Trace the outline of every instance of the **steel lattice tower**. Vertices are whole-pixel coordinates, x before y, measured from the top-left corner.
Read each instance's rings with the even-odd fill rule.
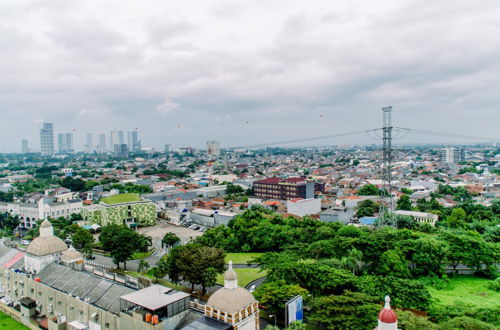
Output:
[[[392,106],[382,107],[383,115],[383,129],[382,127],[383,135],[382,162],[382,187],[383,199],[386,205],[381,204],[379,215],[381,222],[388,223],[394,210],[394,200],[392,196],[392,192],[393,188],[392,183],[392,162],[393,158],[392,141],[392,131],[393,129],[391,121],[392,110]]]

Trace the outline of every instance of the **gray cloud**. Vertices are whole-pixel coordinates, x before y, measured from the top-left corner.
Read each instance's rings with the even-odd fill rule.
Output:
[[[81,147],[86,132],[107,132],[112,129],[139,129],[144,145],[159,147],[164,143],[201,145],[209,138],[221,139],[222,145],[253,143],[313,136],[380,126],[380,108],[388,103],[394,106],[394,120],[401,126],[498,137],[500,72],[498,56],[500,52],[500,9],[495,1],[482,1],[480,6],[470,1],[386,1],[382,2],[362,1],[335,4],[330,1],[270,1],[235,4],[227,1],[164,1],[133,2],[113,1],[90,1],[68,4],[64,1],[18,1],[0,3],[0,104],[2,131],[0,151],[18,151],[21,138],[28,138],[33,148],[38,148],[38,125],[41,120],[55,122],[57,131],[77,130],[77,142]],[[340,139],[331,143],[372,142],[367,136]],[[406,141],[423,141],[423,137],[410,135]]]

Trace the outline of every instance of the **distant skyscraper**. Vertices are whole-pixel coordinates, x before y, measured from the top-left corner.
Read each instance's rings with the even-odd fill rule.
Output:
[[[207,152],[209,156],[217,157],[220,156],[220,142],[215,140],[211,140],[207,141]]]
[[[93,134],[88,132],[86,137],[87,137],[86,141],[85,150],[86,153],[92,153],[93,151]]]
[[[136,152],[141,150],[141,143],[138,137],[138,132],[136,131],[129,131],[128,134],[128,147],[131,152]]]
[[[127,144],[115,144],[114,147],[114,154],[116,157],[120,157],[127,158],[128,156],[128,148]]]
[[[53,156],[54,154],[54,128],[53,123],[43,123],[40,132],[41,156]]]
[[[168,154],[170,151],[170,146],[172,145],[168,144],[165,144],[164,151],[164,152]]]
[[[66,148],[66,152],[73,152],[74,150],[74,137],[73,133],[67,133],[65,134]]]
[[[104,153],[106,150],[106,135],[104,134],[99,134],[99,143],[97,149],[98,152],[100,153]]]
[[[58,139],[58,152],[61,153],[65,153],[66,151],[66,144],[65,135],[64,133],[60,133],[57,135]]]
[[[123,131],[112,130],[110,136],[110,142],[111,150],[114,151],[114,146],[124,144],[124,136]]]
[[[28,141],[27,139],[23,139],[22,142],[22,153],[29,153],[29,148]]]

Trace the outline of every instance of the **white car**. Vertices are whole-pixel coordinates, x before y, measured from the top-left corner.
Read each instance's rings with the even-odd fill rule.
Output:
[[[29,240],[22,240],[21,243],[23,245],[27,246],[32,242]]]

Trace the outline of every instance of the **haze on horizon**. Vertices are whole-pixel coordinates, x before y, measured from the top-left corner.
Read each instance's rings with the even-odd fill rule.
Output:
[[[353,1],[342,3],[327,1],[252,1],[237,3],[233,1],[99,1],[93,0],[74,2],[59,0],[37,1],[17,0],[0,2],[0,123],[2,128],[0,152],[19,151],[21,139],[28,138],[31,148],[39,149],[39,125],[45,121],[55,123],[55,133],[76,131],[75,142],[77,149],[82,147],[87,132],[108,134],[113,129],[127,130],[138,129],[144,146],[160,148],[165,144],[202,146],[208,138],[220,140],[222,146],[245,145],[354,131],[381,126],[381,106],[394,105],[393,121],[397,126],[499,138],[500,110],[500,6],[494,0],[474,1]],[[332,143],[378,143],[365,136],[332,139]],[[409,136],[404,140],[408,142],[434,142],[436,136]]]

